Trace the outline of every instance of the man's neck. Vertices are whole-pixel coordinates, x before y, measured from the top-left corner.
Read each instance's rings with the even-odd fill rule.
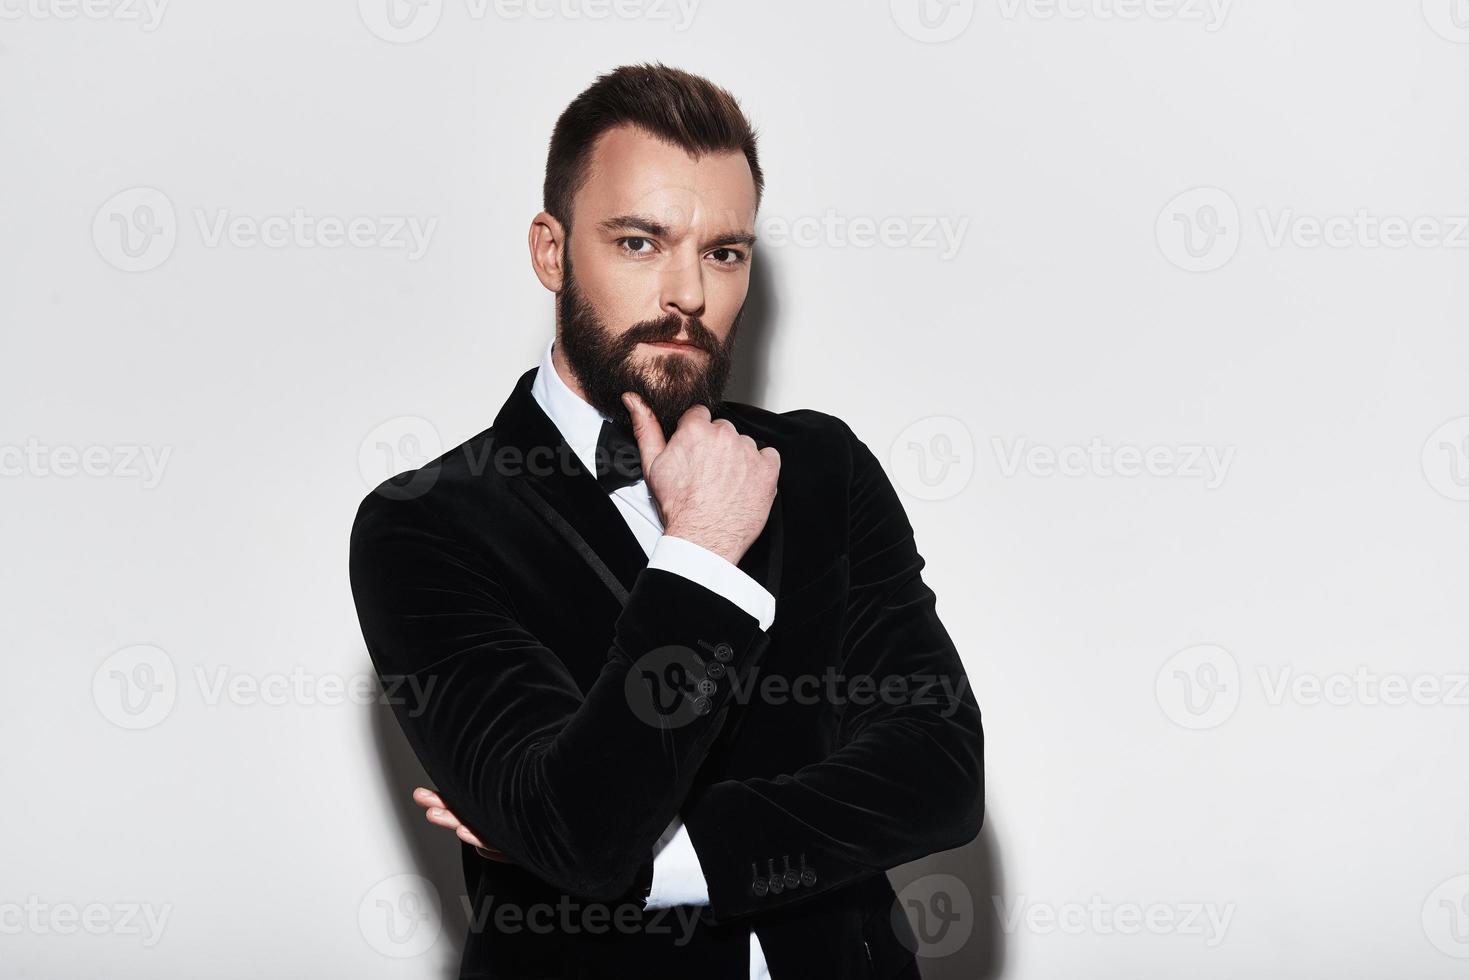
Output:
[[[552,363],[558,375],[570,390],[583,401],[589,401],[576,376],[566,359],[559,336],[552,345]]]

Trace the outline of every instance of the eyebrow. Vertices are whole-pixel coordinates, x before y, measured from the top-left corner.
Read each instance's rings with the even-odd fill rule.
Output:
[[[644,215],[626,214],[606,219],[600,222],[598,226],[601,230],[609,232],[630,229],[641,231],[653,237],[666,238],[672,237],[667,226],[652,218]],[[732,245],[744,245],[752,248],[756,242],[756,236],[752,233],[740,233],[736,232],[719,235],[704,243],[703,248],[714,248]]]

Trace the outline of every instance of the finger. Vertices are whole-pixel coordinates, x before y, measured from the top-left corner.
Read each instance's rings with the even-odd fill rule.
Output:
[[[651,410],[635,392],[625,392],[621,397],[632,417],[633,433],[639,447],[642,469],[645,474],[651,470],[653,460],[665,450],[666,442],[661,427]]]
[[[412,795],[414,801],[425,808],[432,807],[438,807],[447,809],[441,797],[434,790],[423,787],[416,787]]]
[[[451,829],[456,829],[462,826],[457,816],[447,809],[439,807],[429,807],[426,812],[426,819],[435,825]]]
[[[456,830],[457,836],[462,840],[478,848],[486,847],[484,842],[480,839],[467,827],[460,825]]]

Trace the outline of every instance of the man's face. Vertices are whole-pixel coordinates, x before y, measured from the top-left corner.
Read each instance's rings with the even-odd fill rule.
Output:
[[[631,420],[619,396],[633,390],[649,405],[670,438],[683,411],[695,404],[718,405],[730,371],[734,341],[748,290],[756,201],[753,178],[742,152],[706,155],[699,160],[630,126],[607,131],[593,150],[587,183],[575,194],[571,232],[565,244],[562,287],[557,294],[559,345],[591,405],[628,428]]]

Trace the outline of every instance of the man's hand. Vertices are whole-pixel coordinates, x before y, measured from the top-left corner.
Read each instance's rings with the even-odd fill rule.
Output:
[[[667,534],[686,539],[737,564],[764,528],[775,493],[780,466],[779,452],[771,446],[760,450],[752,438],[739,432],[727,419],[714,420],[705,405],[693,405],[680,418],[675,434],[667,441],[653,413],[636,393],[626,392],[621,396],[631,415],[645,479],[662,514]]]
[[[475,847],[478,853],[485,858],[506,863],[514,863],[499,851],[488,847],[447,808],[436,791],[418,786],[413,793],[413,801],[426,808],[426,818],[432,823],[455,831],[457,836],[465,842]]]

